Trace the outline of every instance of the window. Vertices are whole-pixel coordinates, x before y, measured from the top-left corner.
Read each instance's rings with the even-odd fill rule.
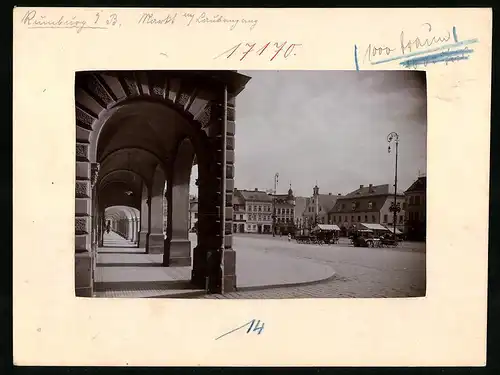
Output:
[[[361,222],[361,216],[358,216],[358,222]]]
[[[376,222],[376,218],[375,215],[372,215],[372,222],[375,223]]]
[[[345,208],[345,204],[343,202],[341,205],[341,209],[343,210]]]
[[[356,208],[356,204],[354,201],[351,206],[352,206],[352,210],[355,210]]]
[[[260,204],[258,207],[258,211],[261,212],[262,211],[262,207]]]
[[[365,215],[365,222],[368,222],[368,215]]]
[[[349,217],[345,216],[345,222],[348,222],[348,218]]]
[[[257,226],[254,224],[253,225],[253,229],[256,229]]]
[[[369,201],[371,202],[368,202],[368,209],[372,209],[373,207],[373,202]]]
[[[409,199],[409,205],[413,205],[413,196],[410,196]]]
[[[290,214],[293,215],[294,215],[294,209],[290,209]]]
[[[354,222],[355,221],[354,216],[351,216],[351,222]]]
[[[384,223],[387,223],[388,219],[388,215],[386,213],[384,216]]]
[[[194,214],[195,219],[196,218],[198,218],[198,214],[196,211]]]
[[[415,205],[419,205],[420,203],[420,196],[415,196]]]
[[[404,219],[404,216],[402,215],[400,215],[400,219],[399,222],[402,223],[403,223]]]
[[[407,204],[406,202],[403,202],[402,207],[403,210],[406,210]]]
[[[243,220],[243,215],[240,214],[239,216],[240,220]]]

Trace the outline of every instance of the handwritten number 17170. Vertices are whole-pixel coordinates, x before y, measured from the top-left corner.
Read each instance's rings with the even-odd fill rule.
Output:
[[[245,43],[244,47],[242,42],[230,48],[214,58],[216,59],[225,55],[228,60],[230,58],[238,51],[242,53],[242,55],[239,60],[241,61],[247,57],[250,52],[255,52],[259,56],[263,55],[265,52],[269,54],[270,58],[270,61],[272,61],[282,52],[285,59],[291,56],[295,56],[297,47],[301,46],[301,44],[292,43],[290,44],[286,41],[282,43],[273,43],[269,42],[263,45],[257,45],[257,43]]]

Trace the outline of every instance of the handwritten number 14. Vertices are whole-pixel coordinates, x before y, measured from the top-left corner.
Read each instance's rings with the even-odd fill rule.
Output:
[[[258,325],[260,324],[260,320],[257,321],[256,324],[255,323],[256,320],[254,318],[250,323],[250,325],[246,333],[254,332],[258,332],[258,334],[259,336],[264,328],[264,322],[262,322],[262,325]],[[255,326],[253,325],[255,324]]]

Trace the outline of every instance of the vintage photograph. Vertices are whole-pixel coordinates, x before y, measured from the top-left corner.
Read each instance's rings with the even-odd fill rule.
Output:
[[[420,71],[325,71],[300,70],[212,71],[208,70],[134,71],[85,71],[75,73],[76,147],[75,214],[75,289],[76,297],[264,299],[297,298],[380,298],[421,297],[426,295],[426,202],[427,122],[426,74]]]

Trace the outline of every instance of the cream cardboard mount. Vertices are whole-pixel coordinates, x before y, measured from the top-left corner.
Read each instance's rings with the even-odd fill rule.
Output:
[[[14,362],[19,365],[147,365],[392,366],[479,366],[485,363],[486,329],[491,51],[492,10],[486,9],[186,9],[15,8],[13,13],[14,35],[14,246],[13,254],[14,334]],[[323,299],[239,301],[76,298],[74,294],[75,230],[75,137],[74,80],[76,70],[122,70],[142,69],[159,70],[387,70],[418,69],[427,71],[428,127],[428,153],[427,294],[425,298],[393,299]],[[475,203],[465,210],[455,202],[475,191]],[[217,340],[221,335],[246,324],[244,329]],[[36,181],[38,194],[33,194],[32,183]]]

